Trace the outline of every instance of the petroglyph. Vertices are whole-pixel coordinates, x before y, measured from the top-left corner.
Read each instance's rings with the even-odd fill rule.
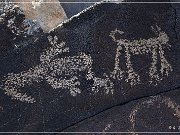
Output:
[[[149,99],[142,102],[136,105],[131,112],[129,116],[129,119],[131,123],[131,127],[129,131],[134,132],[136,128],[136,123],[141,120],[139,118],[138,120],[137,114],[143,109],[151,109],[152,112],[152,108],[149,107],[155,107],[157,111],[157,109],[162,109],[164,109],[162,110],[166,109],[166,108],[171,110],[175,113],[172,114],[172,116],[177,118],[180,123],[180,107],[176,102],[172,101],[169,97],[159,96],[154,96]],[[146,126],[144,123],[143,126]],[[157,128],[158,125],[156,125]],[[148,129],[150,128],[148,127],[147,127]],[[163,107],[161,106],[164,105]],[[157,124],[159,123],[155,123]],[[161,124],[163,124],[162,122]],[[169,124],[168,122],[167,124]],[[165,108],[164,107],[165,105]]]
[[[125,79],[126,82],[130,83],[131,86],[140,83],[140,75],[139,75],[134,71],[133,66],[131,60],[132,55],[141,55],[145,54],[148,55],[152,55],[152,59],[151,66],[149,69],[150,83],[155,83],[153,84],[157,85],[157,82],[161,81],[163,78],[163,76],[168,76],[169,72],[173,71],[172,67],[168,62],[165,57],[164,50],[165,47],[171,47],[168,43],[169,39],[168,35],[164,32],[161,31],[161,28],[156,25],[156,27],[152,27],[152,31],[153,30],[157,36],[157,37],[146,39],[142,39],[130,41],[126,39],[118,39],[116,38],[116,34],[120,34],[120,35],[124,34],[124,32],[117,29],[111,32],[109,36],[113,39],[113,41],[117,43],[117,47],[115,59],[115,66],[113,71],[111,75],[112,78],[120,80]],[[123,51],[125,52],[125,56],[127,71],[123,71],[119,65],[120,61],[119,58],[122,54],[120,53]],[[160,70],[161,74],[161,76],[158,72],[157,64],[160,60],[161,68]],[[125,75],[127,72],[128,76],[126,77]],[[160,57],[159,59],[157,58]]]
[[[34,83],[38,83],[44,80],[50,85],[51,85],[53,89],[67,89],[69,90],[71,95],[75,96],[81,92],[80,87],[79,89],[80,83],[77,76],[79,72],[84,72],[86,75],[86,79],[89,80],[93,80],[94,84],[92,86],[92,91],[99,91],[101,87],[107,93],[111,92],[112,94],[113,92],[113,84],[107,76],[105,76],[104,80],[103,78],[99,78],[94,75],[96,74],[92,72],[92,61],[93,63],[91,56],[86,54],[82,52],[80,53],[76,56],[70,56],[62,58],[56,58],[56,56],[58,56],[63,53],[69,53],[69,47],[66,46],[65,42],[57,43],[58,39],[56,36],[54,37],[49,36],[48,39],[51,45],[52,46],[41,54],[40,59],[41,63],[38,65],[26,71],[17,74],[9,73],[2,82],[3,82],[3,86],[2,87],[6,94],[12,98],[13,99],[19,100],[23,102],[34,103],[36,100],[32,97],[22,93],[21,92],[21,88],[30,86]]]
[[[92,91],[97,92],[99,92],[101,88],[105,89],[105,92],[106,94],[111,93],[113,94],[114,90],[113,88],[114,86],[113,82],[111,82],[111,81],[107,75],[105,73],[104,77],[105,75],[105,79],[100,78],[96,77],[91,78],[94,80],[93,88],[92,86]]]

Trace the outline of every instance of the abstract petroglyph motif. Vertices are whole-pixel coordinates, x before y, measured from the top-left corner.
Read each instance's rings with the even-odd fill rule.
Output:
[[[153,96],[155,97],[151,97],[151,98],[140,103],[134,107],[129,116],[129,119],[131,123],[131,129],[128,131],[135,132],[136,124],[136,123],[138,120],[137,116],[136,116],[143,108],[146,109],[151,108],[149,107],[154,107],[161,109],[161,105],[163,105],[174,112],[172,115],[173,116],[177,118],[180,123],[180,107],[176,102],[172,101],[169,97],[159,96]],[[165,109],[164,106],[163,107],[163,109]],[[158,126],[157,124],[156,126]]]
[[[138,55],[147,54],[153,56],[151,57],[152,59],[151,66],[149,70],[150,81],[148,82],[153,83],[153,81],[156,86],[157,82],[161,81],[163,76],[168,76],[169,72],[173,70],[171,66],[166,59],[165,56],[164,52],[163,47],[167,46],[170,47],[168,43],[169,39],[168,35],[164,32],[161,31],[161,28],[156,25],[156,27],[152,27],[152,31],[153,30],[157,36],[157,37],[147,39],[143,39],[130,41],[126,39],[118,39],[116,38],[116,34],[120,34],[120,35],[124,34],[124,32],[117,29],[111,32],[109,36],[113,39],[113,41],[117,43],[117,47],[115,61],[115,65],[114,70],[111,74],[112,78],[120,80],[125,79],[126,82],[130,83],[130,85],[135,85],[139,83],[140,81],[140,76],[134,71],[133,66],[131,60],[132,55]],[[119,57],[121,57],[121,52],[125,50],[125,55],[127,71],[123,71],[119,65],[120,61],[119,62]],[[160,61],[161,67],[160,71],[161,75],[158,72],[157,66],[156,66],[158,61]],[[129,74],[127,75],[129,76],[125,77],[125,73]],[[157,58],[160,57],[159,59]]]
[[[22,93],[21,92],[21,88],[30,86],[34,83],[36,83],[40,82],[44,80],[50,85],[51,85],[53,89],[67,89],[69,90],[71,95],[75,96],[81,92],[80,88],[79,90],[80,83],[77,76],[79,72],[85,72],[87,81],[88,80],[93,80],[94,83],[92,87],[92,91],[99,91],[101,87],[103,89],[104,89],[106,93],[113,93],[113,83],[109,80],[108,76],[105,76],[105,78],[99,78],[94,75],[96,74],[92,72],[92,59],[90,55],[87,55],[82,52],[78,54],[80,55],[74,56],[70,56],[62,58],[56,58],[55,56],[59,55],[66,52],[67,54],[69,51],[69,47],[66,46],[65,42],[57,43],[58,39],[56,36],[54,37],[49,36],[48,39],[51,45],[52,46],[41,54],[40,59],[41,63],[38,65],[26,71],[17,74],[9,73],[5,78],[3,81],[3,85],[2,87],[6,94],[14,99],[19,100],[23,102],[34,103],[36,100],[32,97]],[[66,77],[61,77],[61,76],[65,76]]]

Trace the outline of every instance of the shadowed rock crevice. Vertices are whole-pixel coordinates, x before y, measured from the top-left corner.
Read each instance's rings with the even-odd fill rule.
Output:
[[[99,112],[95,114],[80,121],[76,123],[74,123],[71,125],[67,127],[62,130],[58,131],[60,130],[56,130],[59,132],[72,132],[71,129],[72,128],[77,126],[75,125],[78,125],[80,123],[86,122],[86,120],[90,119],[100,114],[102,114],[107,111],[109,111],[114,108],[121,106],[124,106],[137,101],[140,100],[141,100],[154,96],[152,97],[165,94],[171,92],[175,92],[180,91],[180,86],[178,87],[177,87],[173,89],[163,92],[158,93],[154,95],[144,96],[145,97],[140,97],[136,99],[131,100],[127,102],[115,105],[114,105]],[[75,132],[77,131],[72,131]],[[83,132],[82,130],[81,132]],[[84,132],[86,132],[85,130]],[[89,132],[91,132],[90,130]],[[100,130],[99,132],[101,132]],[[116,132],[115,130],[114,132]]]

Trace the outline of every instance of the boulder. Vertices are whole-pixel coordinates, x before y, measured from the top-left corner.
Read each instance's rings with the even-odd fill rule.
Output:
[[[121,123],[117,129],[125,131],[142,131],[142,126],[145,126],[148,131],[156,131],[159,129],[153,124],[160,121],[165,117],[160,118],[158,113],[153,111],[148,115],[152,116],[158,114],[159,119],[153,119],[153,123],[146,120],[148,116],[146,112],[150,108],[154,109],[160,107],[159,113],[163,114],[166,110],[160,110],[164,106],[169,109],[166,114],[168,118],[173,119],[169,126],[177,125],[178,118],[172,116],[173,112],[178,113],[178,109],[180,103],[178,99],[179,91],[175,92],[180,83],[180,71],[179,67],[180,63],[179,57],[180,53],[178,30],[179,24],[175,5],[168,3],[105,3],[101,2],[85,10],[78,15],[73,17],[65,22],[60,24],[48,33],[39,32],[36,36],[30,36],[31,42],[19,49],[13,49],[0,56],[0,72],[1,88],[0,95],[1,114],[0,131],[19,131],[23,132],[44,131],[48,132],[59,131],[108,131],[111,127],[111,123],[110,119],[116,119],[120,123],[119,118],[123,121],[130,120],[125,124]],[[92,123],[86,120],[89,116],[98,121],[103,121],[101,123],[94,122],[98,127],[93,129]],[[166,95],[167,98],[161,97],[160,93],[164,93],[169,91],[173,94]],[[114,115],[110,116],[109,109],[115,106],[118,106],[112,111]],[[166,124],[162,128],[162,130],[169,128]],[[86,123],[92,128],[87,130]],[[27,40],[27,38],[22,38],[21,42]],[[145,118],[140,121],[140,117]],[[84,126],[78,123],[82,122]],[[138,117],[137,121],[133,120]],[[165,120],[166,123],[170,120]]]

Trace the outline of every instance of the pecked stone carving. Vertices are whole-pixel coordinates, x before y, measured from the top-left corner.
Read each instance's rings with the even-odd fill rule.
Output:
[[[171,71],[173,71],[172,67],[169,63],[165,57],[165,53],[163,48],[167,46],[169,47],[172,46],[168,44],[169,38],[167,34],[165,32],[161,31],[161,28],[156,25],[156,27],[152,27],[152,29],[155,33],[157,37],[152,37],[154,38],[135,40],[131,41],[126,39],[117,39],[115,35],[119,33],[120,35],[124,34],[124,32],[117,29],[116,29],[112,31],[111,32],[109,36],[111,37],[113,41],[117,43],[116,55],[115,60],[115,64],[113,72],[111,73],[111,77],[115,79],[122,80],[123,78],[127,82],[132,86],[137,84],[140,83],[140,76],[134,71],[133,66],[131,61],[131,57],[134,55],[151,55],[152,60],[151,62],[151,66],[149,69],[150,83],[156,82],[155,83],[157,86],[157,82],[161,81],[163,77],[164,76],[168,76]],[[124,51],[125,53],[125,58],[127,71],[123,71],[119,65],[120,61],[119,62],[119,57],[121,57],[121,52]],[[161,74],[158,73],[157,62],[159,62],[160,60],[161,67],[160,72]],[[129,74],[126,78],[125,73]],[[160,57],[159,59],[157,58]]]
[[[26,94],[21,93],[21,88],[30,86],[34,83],[38,83],[44,80],[54,89],[67,89],[69,90],[71,95],[75,96],[81,92],[80,87],[79,89],[80,83],[78,79],[78,72],[85,72],[87,81],[88,80],[93,80],[92,91],[97,92],[99,92],[100,88],[104,88],[106,93],[113,93],[113,84],[110,80],[108,76],[106,75],[104,79],[102,78],[96,77],[92,70],[92,60],[91,56],[86,54],[82,52],[79,55],[75,56],[70,56],[62,58],[55,58],[55,56],[59,55],[66,52],[66,53],[69,52],[69,47],[65,46],[65,42],[57,43],[58,39],[56,36],[54,37],[49,36],[48,38],[50,43],[52,46],[41,54],[40,59],[41,63],[38,65],[26,71],[17,74],[11,73],[8,74],[3,81],[4,82],[2,87],[5,92],[9,97],[10,95],[12,99],[21,100],[19,101],[30,103],[34,103],[36,100],[32,97]],[[66,77],[61,77],[64,76]]]

